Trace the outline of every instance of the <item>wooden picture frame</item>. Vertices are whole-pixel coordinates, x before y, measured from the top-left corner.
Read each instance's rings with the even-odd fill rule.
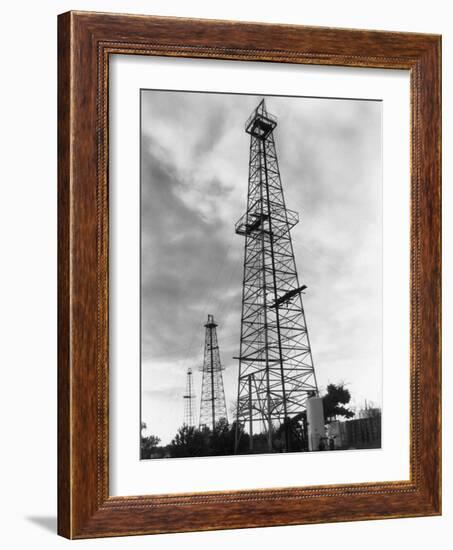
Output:
[[[58,404],[58,533],[69,538],[79,538],[191,531],[436,515],[441,513],[441,128],[441,38],[435,35],[326,28],[80,12],[68,12],[58,17],[58,155],[58,295]],[[396,69],[410,70],[411,102],[411,253],[410,299],[411,309],[410,360],[410,480],[343,485],[125,497],[109,497],[109,405],[108,396],[109,378],[108,301],[109,297],[108,108],[109,58],[111,54],[185,57]]]

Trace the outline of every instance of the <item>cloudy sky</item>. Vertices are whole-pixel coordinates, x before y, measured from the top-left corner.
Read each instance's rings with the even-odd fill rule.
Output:
[[[244,132],[244,122],[263,96],[141,90],[141,183],[142,263],[142,420],[147,423],[148,432],[159,436],[164,444],[170,441],[183,419],[183,397],[187,367],[193,367],[198,417],[199,407],[205,323],[208,313],[213,313],[217,322],[227,404],[229,410],[234,405],[237,389],[238,361],[232,359],[239,351],[242,270],[244,238],[234,233],[234,222],[245,212],[248,174],[249,135]],[[322,390],[329,383],[345,382],[353,396],[353,403],[359,407],[367,400],[381,405],[382,200],[381,167],[381,103],[377,101],[343,100],[322,98],[266,97],[267,110],[279,119],[274,133],[287,207],[300,213],[300,223],[292,231],[295,256],[301,283],[308,286],[304,301],[317,378]]]

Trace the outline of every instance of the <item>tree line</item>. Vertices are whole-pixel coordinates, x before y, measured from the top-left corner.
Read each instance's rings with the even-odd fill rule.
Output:
[[[155,435],[143,435],[147,425],[142,422],[141,445],[140,453],[141,459],[174,457],[221,456],[236,454],[263,453],[268,452],[268,435],[266,431],[253,435],[253,451],[250,451],[250,435],[244,431],[243,426],[235,422],[229,423],[224,419],[220,419],[216,424],[214,430],[206,426],[199,427],[182,425],[169,444],[164,446],[160,445],[161,440]],[[273,452],[294,451],[306,451],[308,446],[307,435],[306,415],[305,411],[295,416],[287,419],[272,433],[272,444]],[[323,397],[324,421],[329,422],[338,418],[352,418],[355,413],[345,406],[350,402],[351,396],[349,390],[342,385],[328,384],[326,393]],[[236,449],[236,430],[238,434]]]

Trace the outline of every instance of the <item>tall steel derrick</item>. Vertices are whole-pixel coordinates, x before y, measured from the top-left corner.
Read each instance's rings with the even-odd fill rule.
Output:
[[[186,383],[186,390],[183,396],[184,402],[184,424],[190,427],[195,426],[196,422],[195,415],[195,400],[196,396],[193,389],[193,373],[191,368],[188,368],[187,372]]]
[[[306,287],[300,285],[296,267],[290,230],[299,222],[298,214],[286,208],[284,198],[273,132],[277,124],[276,118],[268,113],[263,99],[246,122],[245,130],[250,136],[250,152],[247,211],[235,225],[236,233],[245,237],[241,331],[238,384],[236,447],[240,433],[239,426],[243,426],[250,434],[250,448],[253,449],[253,433],[267,433],[268,451],[273,450],[273,434],[283,423],[284,451],[290,450],[290,440],[288,420],[304,411],[309,396],[318,394],[318,390],[301,294]]]
[[[209,314],[207,322],[205,325],[206,330],[205,335],[204,360],[203,365],[200,369],[203,373],[200,412],[200,427],[207,426],[214,430],[217,423],[221,418],[227,420],[227,413],[223,382],[222,372],[223,368],[221,364],[216,327],[218,326],[214,321],[213,315]]]

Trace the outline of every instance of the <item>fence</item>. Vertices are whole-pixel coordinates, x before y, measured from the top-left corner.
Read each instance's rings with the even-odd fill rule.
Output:
[[[335,439],[339,439],[335,443],[335,447],[345,449],[358,448],[381,448],[381,415],[371,417],[354,419],[338,423],[339,433]]]

